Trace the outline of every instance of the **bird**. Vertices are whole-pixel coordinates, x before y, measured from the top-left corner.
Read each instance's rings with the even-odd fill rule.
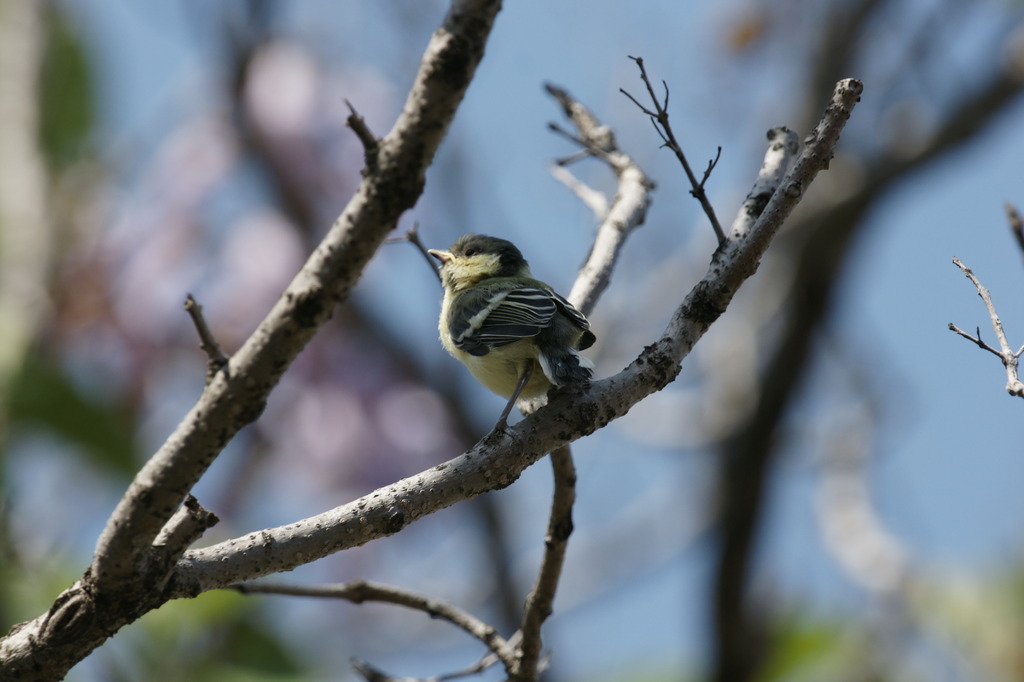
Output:
[[[440,262],[439,272],[444,290],[439,321],[440,338],[443,346],[452,356],[463,363],[480,383],[508,400],[493,431],[506,431],[508,415],[518,399],[532,399],[546,394],[553,387],[589,382],[593,375],[594,363],[579,352],[592,346],[596,339],[585,316],[547,284],[535,278],[520,250],[511,241],[481,234],[465,234],[447,250],[431,249],[427,252]]]

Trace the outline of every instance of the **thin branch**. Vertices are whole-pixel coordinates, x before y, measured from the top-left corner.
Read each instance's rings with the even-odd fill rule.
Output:
[[[207,382],[211,381],[216,373],[227,366],[230,358],[223,352],[208,326],[202,313],[202,307],[189,292],[184,302],[184,309],[189,315],[192,320],[200,339],[200,347],[207,354],[208,360]]]
[[[361,580],[334,585],[304,586],[265,582],[251,582],[229,586],[243,594],[273,594],[341,599],[357,604],[368,602],[382,602],[401,606],[426,613],[432,618],[440,618],[458,627],[481,642],[500,659],[507,669],[511,670],[515,663],[513,647],[491,626],[465,611],[445,602],[399,588]]]
[[[575,143],[584,149],[581,153],[559,160],[559,165],[566,165],[580,159],[592,156],[606,162],[614,168],[617,163],[616,158],[598,143],[584,135],[575,135],[557,124],[552,122],[548,124],[548,129]]]
[[[717,148],[715,157],[709,161],[699,184],[700,188],[703,189],[712,172],[717,165],[720,159],[722,151],[720,144]]]
[[[364,119],[355,109],[348,99],[343,100],[351,113],[346,119],[346,124],[355,134],[362,144],[364,149],[364,157],[366,165],[368,171],[373,172],[377,167],[377,156],[380,146],[380,141],[372,132],[367,125]]]
[[[690,193],[698,200],[709,220],[720,245],[725,243],[726,237],[705,191],[704,186],[712,169],[717,162],[717,157],[709,166],[702,180],[698,181],[670,125],[667,108],[669,100],[669,90],[667,84],[662,81],[665,93],[663,101],[659,102],[649,78],[642,58],[630,56],[639,68],[642,80],[654,107],[653,111],[644,106],[631,94],[620,88],[621,92],[633,102],[642,112],[650,117],[665,144],[677,157],[691,185]]]
[[[981,339],[980,327],[976,327],[976,335],[973,336],[958,327],[952,323],[948,323],[948,329],[976,344],[980,348],[993,354],[1002,359],[1002,355],[1000,351],[992,347]]]
[[[412,227],[407,230],[404,236],[386,239],[386,243],[392,243],[407,242],[413,244],[422,256],[440,284],[441,277],[439,268],[435,266],[435,261],[429,254],[419,235],[418,230],[419,226],[418,222],[414,222]]]
[[[151,562],[157,562],[167,568],[179,559],[183,553],[209,529],[219,522],[218,516],[201,506],[197,499],[190,494],[164,527],[154,541]]]
[[[776,127],[767,132],[769,143],[760,172],[744,201],[730,229],[731,239],[742,239],[759,217],[770,199],[781,183],[789,166],[799,149],[798,137],[795,132],[785,127]]]
[[[999,351],[980,341],[980,328],[976,339],[972,337],[950,323],[949,328],[960,335],[971,340],[981,347],[997,355],[1002,361],[1005,367],[1007,375],[1006,391],[1011,395],[1024,398],[1024,383],[1018,378],[1018,365],[1020,352],[1014,352],[1009,343],[988,289],[982,285],[971,269],[965,266],[958,258],[954,258],[953,262],[973,283],[987,310],[999,344]]]
[[[522,640],[516,674],[511,676],[511,680],[534,681],[541,671],[538,665],[542,649],[541,627],[553,610],[553,603],[564,563],[569,538],[573,530],[572,510],[575,500],[576,473],[570,447],[566,445],[552,452],[550,456],[554,477],[554,493],[545,542],[545,550],[535,584],[526,601],[521,628]]]

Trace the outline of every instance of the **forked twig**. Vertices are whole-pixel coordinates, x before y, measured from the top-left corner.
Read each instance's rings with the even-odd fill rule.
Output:
[[[664,98],[659,101],[648,75],[642,58],[630,56],[640,69],[641,78],[655,109],[650,109],[624,89],[620,88],[620,92],[628,98],[645,114],[649,116],[665,147],[669,148],[677,157],[691,185],[690,194],[698,200],[708,218],[720,245],[726,242],[726,237],[710,201],[705,191],[705,185],[721,154],[720,146],[715,158],[710,161],[702,179],[698,181],[670,125],[668,112],[669,92],[667,84],[663,80]]]
[[[980,337],[980,328],[977,328],[977,336],[973,337],[956,326],[952,322],[947,326],[950,330],[971,341],[981,348],[998,356],[1004,365],[1007,375],[1006,391],[1010,394],[1024,399],[1024,385],[1018,377],[1018,365],[1019,359],[1024,350],[1024,345],[1015,352],[1011,349],[988,289],[982,285],[971,269],[966,266],[957,258],[953,258],[953,263],[972,281],[988,312],[999,344],[998,350],[982,341]]]

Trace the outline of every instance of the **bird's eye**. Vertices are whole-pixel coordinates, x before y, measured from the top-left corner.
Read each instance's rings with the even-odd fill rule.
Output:
[[[478,251],[474,248],[470,248],[466,250],[464,256],[469,257],[476,255]]]

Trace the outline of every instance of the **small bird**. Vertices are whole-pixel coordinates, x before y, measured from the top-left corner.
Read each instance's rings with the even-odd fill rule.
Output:
[[[509,399],[495,427],[495,431],[504,431],[513,405],[520,398],[530,399],[545,395],[551,387],[590,381],[594,364],[578,352],[593,345],[596,339],[585,316],[547,284],[534,278],[526,261],[517,247],[507,240],[478,234],[467,234],[458,239],[448,250],[431,249],[427,252],[441,262],[440,274],[444,291],[439,326],[441,342],[451,355],[466,365],[475,378],[492,391]]]

